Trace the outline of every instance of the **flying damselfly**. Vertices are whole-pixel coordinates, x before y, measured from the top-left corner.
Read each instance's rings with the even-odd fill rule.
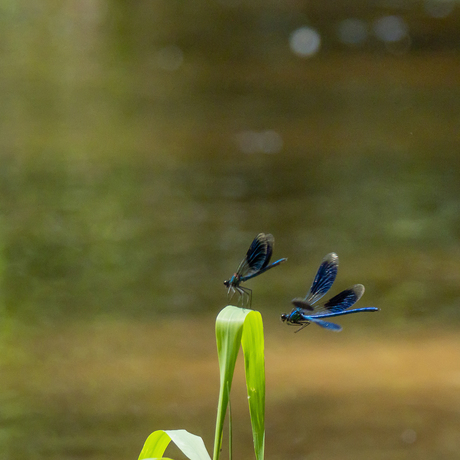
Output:
[[[337,275],[338,267],[338,257],[336,253],[331,253],[325,256],[320,266],[310,289],[305,298],[296,298],[291,301],[295,307],[290,313],[281,315],[281,320],[290,325],[299,326],[298,332],[311,323],[314,323],[322,327],[336,331],[341,331],[342,327],[340,325],[323,320],[326,318],[362,312],[378,311],[380,309],[373,307],[368,307],[349,310],[362,296],[365,289],[362,284],[357,284],[341,292],[326,302],[321,304],[315,305],[330,289]]]

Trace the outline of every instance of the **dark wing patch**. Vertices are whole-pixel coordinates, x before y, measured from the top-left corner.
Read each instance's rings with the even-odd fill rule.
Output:
[[[301,298],[296,298],[291,301],[294,306],[303,310],[314,311],[314,307],[313,307],[305,300]]]
[[[364,286],[361,284],[357,284],[348,289],[341,292],[326,302],[321,306],[315,309],[315,314],[323,312],[336,313],[346,310],[355,304],[362,296],[364,292]]]

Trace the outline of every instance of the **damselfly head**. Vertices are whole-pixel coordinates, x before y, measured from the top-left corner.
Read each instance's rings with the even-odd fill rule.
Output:
[[[232,286],[235,287],[239,286],[240,278],[236,272],[230,279],[224,281],[224,285],[228,288]]]
[[[289,315],[284,313],[281,316],[281,321],[284,322],[288,320]]]

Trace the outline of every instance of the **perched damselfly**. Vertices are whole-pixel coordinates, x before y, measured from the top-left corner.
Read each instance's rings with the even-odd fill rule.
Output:
[[[224,285],[228,288],[228,295],[230,300],[236,291],[244,298],[245,294],[249,299],[249,304],[251,304],[252,292],[249,288],[241,286],[241,283],[261,274],[270,269],[288,260],[283,258],[269,264],[274,245],[274,237],[270,234],[259,233],[252,242],[245,257],[241,262],[237,270],[230,279],[224,281]]]

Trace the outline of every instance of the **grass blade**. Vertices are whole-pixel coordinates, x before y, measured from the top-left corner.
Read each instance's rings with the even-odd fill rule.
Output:
[[[231,403],[231,399],[229,399],[229,403],[228,407],[229,411],[229,460],[232,460],[233,458],[233,449],[232,451],[233,443],[233,437],[232,432],[233,434],[232,427],[232,414]]]
[[[254,444],[257,460],[263,460],[265,433],[264,429],[265,397],[264,346],[262,320],[259,312],[227,305],[219,314],[216,323],[216,337],[220,370],[220,387],[215,437],[213,459],[218,460],[222,443],[224,421],[228,405],[235,365],[240,346],[242,344],[245,357],[245,367]]]
[[[148,437],[140,454],[138,460],[145,460],[155,458],[162,458],[164,451],[172,440],[182,452],[191,460],[210,460],[210,457],[206,449],[203,441],[201,437],[192,434],[184,430],[157,430]]]
[[[171,439],[163,430],[157,430],[149,435],[149,436],[145,442],[142,450],[138,458],[138,460],[148,459],[153,458],[161,458],[165,450],[170,443]]]
[[[264,456],[265,436],[265,373],[264,346],[263,325],[261,316],[259,312],[255,311],[247,317],[244,324],[242,339],[242,345],[244,356],[246,381],[251,422],[252,426],[254,447],[257,460],[263,460]]]
[[[218,460],[222,444],[223,428],[226,412],[228,405],[235,365],[241,343],[242,331],[245,317],[250,310],[243,309],[232,306],[226,306],[219,314],[216,321],[216,337],[220,375],[220,385],[214,447],[213,460]]]

